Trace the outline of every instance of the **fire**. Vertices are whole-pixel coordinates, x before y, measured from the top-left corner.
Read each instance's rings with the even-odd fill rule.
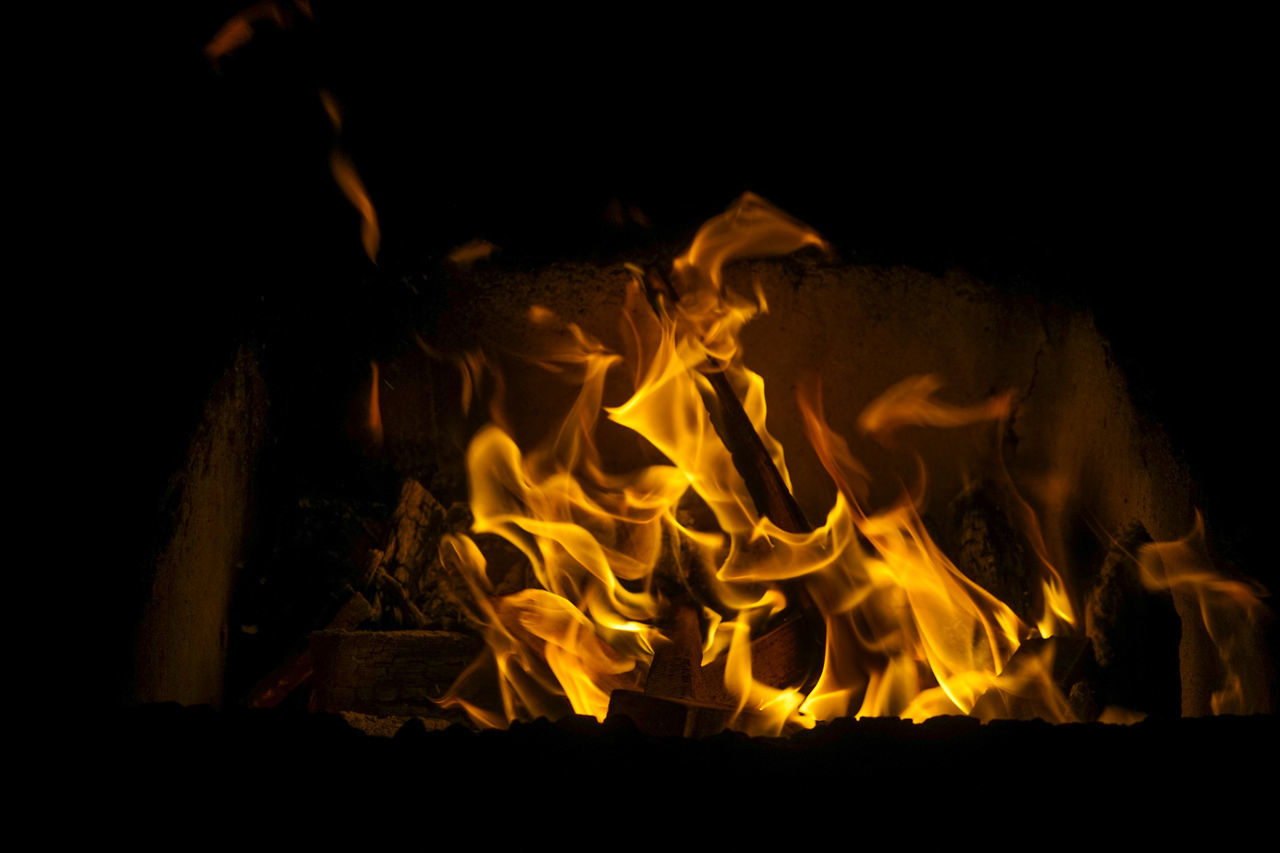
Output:
[[[360,215],[362,244],[369,260],[376,263],[381,240],[381,234],[375,209],[360,177],[349,157],[335,142],[330,153],[330,170],[335,181],[347,199]],[[340,107],[331,93],[321,90],[319,96],[336,135],[341,135],[343,122]]]
[[[207,58],[214,63],[250,41],[253,37],[255,28],[260,22],[269,21],[281,28],[288,27],[295,9],[307,18],[313,17],[310,0],[295,0],[291,3],[278,2],[278,0],[263,0],[231,16],[206,45],[204,51]]]
[[[798,402],[809,441],[836,487],[836,499],[819,525],[762,507],[761,501],[793,501],[784,449],[768,432],[764,379],[746,367],[739,332],[767,307],[761,291],[747,299],[726,287],[721,272],[730,261],[827,247],[819,234],[749,193],[703,227],[670,272],[672,287],[655,286],[656,277],[633,268],[622,314],[623,351],[613,352],[581,328],[535,306],[529,318],[553,343],[526,357],[575,388],[573,401],[556,427],[529,449],[518,446],[500,393],[490,401],[492,423],[474,435],[466,456],[475,532],[500,535],[527,556],[538,585],[512,595],[496,596],[480,549],[470,535],[447,535],[441,547],[442,564],[464,577],[475,600],[471,615],[486,635],[488,649],[443,699],[485,726],[572,712],[604,719],[615,691],[640,689],[691,631],[701,649],[693,683],[715,674],[732,727],[770,735],[843,716],[896,716],[916,720],[944,714],[969,714],[986,719],[1019,711],[1063,723],[1077,718],[1053,675],[1061,638],[1080,635],[1079,603],[1062,568],[1051,562],[1040,520],[999,463],[991,474],[1033,555],[1039,591],[1030,621],[963,573],[933,540],[921,515],[926,489],[924,474],[888,506],[871,506],[868,472],[825,419],[819,383],[800,388]],[[1237,616],[1254,625],[1262,613],[1258,588],[1219,577],[1194,541],[1148,545],[1136,557],[1148,588],[1192,590],[1228,670],[1256,667]],[[977,429],[997,448],[1014,405],[1008,391],[966,406],[946,403],[938,377],[916,375],[894,385],[866,407],[856,426],[886,447],[907,444],[906,429]],[[756,640],[779,624],[818,642],[815,666],[787,683],[770,683],[757,671]],[[640,439],[653,461],[631,470],[614,471],[596,441],[603,418]],[[741,409],[780,488],[765,498],[744,465],[730,393]],[[494,370],[481,352],[464,358],[464,393],[470,406],[482,372]],[[1228,678],[1214,705],[1221,712],[1250,707],[1238,678]],[[629,395],[613,406],[606,403],[606,377],[625,377]],[[1104,719],[1125,719],[1124,709],[1110,709]]]

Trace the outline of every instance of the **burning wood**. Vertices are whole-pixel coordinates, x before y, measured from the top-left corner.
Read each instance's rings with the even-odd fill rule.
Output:
[[[729,382],[722,365],[713,355],[708,357],[703,373],[714,391],[718,408],[707,403],[712,420],[725,444],[758,512],[774,521],[781,529],[798,534],[809,533],[813,530],[769,454],[759,435]],[[643,278],[646,294],[657,311],[664,312],[669,304],[673,309],[679,303],[679,295],[656,269],[648,269]]]
[[[467,536],[445,536],[442,561],[467,579],[488,644],[487,662],[460,679],[446,699],[486,726],[571,709],[602,718],[609,711],[640,716],[656,730],[693,733],[725,725],[772,733],[844,715],[894,715],[917,719],[960,712],[984,716],[1043,716],[1060,722],[1092,714],[1089,701],[1109,703],[1113,694],[1092,681],[1092,655],[1077,626],[1081,601],[1069,587],[1062,532],[1041,522],[1064,517],[1052,490],[1035,494],[1036,508],[1019,494],[1001,456],[1000,438],[1013,418],[1025,418],[1011,391],[965,407],[947,404],[933,376],[908,377],[881,394],[859,422],[868,439],[893,451],[920,430],[959,430],[991,448],[971,461],[1001,486],[968,488],[951,506],[947,521],[958,567],[927,532],[923,479],[897,498],[872,497],[873,479],[826,420],[817,398],[802,399],[808,434],[839,495],[822,525],[811,528],[792,493],[781,447],[765,427],[762,381],[743,366],[739,330],[765,303],[740,299],[723,285],[722,267],[735,258],[822,245],[816,233],[747,196],[726,214],[708,223],[673,268],[680,298],[659,273],[636,273],[622,311],[622,345],[617,352],[581,328],[535,306],[528,319],[547,336],[531,360],[570,382],[577,395],[559,425],[549,425],[546,440],[526,451],[508,431],[514,413],[496,398],[493,425],[477,433],[467,454],[475,532],[502,536],[528,557],[537,585],[513,594],[496,593],[483,551]],[[595,443],[600,414],[643,438],[662,457],[627,474],[613,471]],[[826,637],[820,677],[805,678],[805,637]],[[498,704],[482,707],[473,701],[482,671],[498,682]],[[623,403],[607,406],[607,376],[632,379]],[[769,634],[763,629],[797,606],[807,616]],[[684,579],[681,592],[658,582],[663,571]],[[639,673],[645,688],[622,687],[627,673]]]
[[[404,481],[382,548],[370,550],[368,561],[351,578],[356,590],[324,629],[313,637],[308,648],[259,681],[249,695],[250,708],[275,708],[296,689],[309,682],[313,684],[312,706],[323,710],[375,711],[412,705],[417,713],[436,710],[430,703],[466,666],[458,661],[459,650],[474,650],[474,635],[452,630],[466,624],[458,594],[438,559],[439,541],[449,531],[465,527],[469,517],[446,511],[422,485],[411,478]],[[409,631],[351,633],[361,625],[414,629]]]
[[[714,733],[730,723],[741,710],[725,688],[723,665],[701,666],[701,629],[696,608],[689,601],[673,605],[674,614],[662,631],[668,642],[656,649],[642,696],[630,691],[613,691],[609,712],[630,716],[644,729],[661,735],[678,724],[685,735]],[[715,358],[708,357],[706,375],[715,393],[717,407],[707,401],[708,410],[760,515],[775,520],[783,530],[803,535],[812,530]],[[761,677],[762,682],[778,688],[800,683],[811,689],[820,670],[826,625],[805,587],[791,582],[785,586],[799,609],[778,627],[752,644],[752,661],[759,678],[762,668],[773,677]],[[679,296],[656,270],[647,270],[644,280],[647,297],[660,314],[677,304]],[[685,707],[683,715],[672,703]]]

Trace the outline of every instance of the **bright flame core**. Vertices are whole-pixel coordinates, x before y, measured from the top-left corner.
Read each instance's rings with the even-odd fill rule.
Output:
[[[735,259],[785,254],[825,244],[815,232],[749,193],[704,226],[672,270],[680,298],[650,306],[638,269],[628,285],[622,318],[623,354],[612,352],[581,329],[535,307],[530,320],[566,330],[557,347],[533,359],[577,387],[577,395],[558,428],[527,452],[515,444],[500,397],[492,404],[493,423],[477,432],[466,454],[475,532],[498,534],[520,549],[531,563],[538,587],[496,597],[480,550],[468,535],[448,535],[440,548],[443,565],[465,576],[477,604],[473,616],[488,640],[486,653],[456,683],[444,700],[486,726],[570,712],[604,718],[612,689],[642,685],[659,644],[672,582],[699,591],[704,664],[724,657],[724,688],[737,702],[737,728],[765,735],[842,716],[899,716],[915,720],[943,714],[990,714],[984,695],[1014,696],[1031,701],[1037,715],[1060,723],[1074,718],[1053,677],[1053,645],[1013,658],[1026,639],[1074,632],[1077,610],[1062,573],[1049,561],[1036,517],[1005,475],[1006,490],[1040,573],[1040,614],[1029,624],[998,598],[965,576],[931,539],[918,512],[921,497],[908,495],[886,509],[866,510],[867,475],[844,439],[826,424],[818,385],[800,389],[799,402],[809,440],[838,489],[824,522],[810,533],[787,532],[760,514],[707,412],[708,370],[722,370],[783,479],[790,486],[782,446],[767,433],[764,380],[744,366],[738,333],[753,316],[767,309],[761,294],[747,300],[724,287],[721,269]],[[939,379],[920,375],[894,385],[866,408],[857,424],[864,433],[887,445],[902,426],[945,429],[989,422],[996,443],[1012,410],[1010,393],[962,408],[938,400]],[[752,677],[752,632],[791,603],[799,589],[816,604],[826,628],[824,663],[816,684],[769,686]],[[1178,542],[1143,551],[1144,582],[1156,589],[1196,583],[1201,595],[1255,614],[1258,590],[1224,581]],[[593,439],[601,412],[660,452],[666,461],[621,474],[607,470]],[[605,379],[613,371],[630,379],[631,396],[619,406],[603,408]],[[464,372],[468,392],[487,360],[471,353]],[[1224,710],[1241,706],[1234,683],[1218,699]],[[1206,605],[1206,624],[1223,632],[1227,621]]]

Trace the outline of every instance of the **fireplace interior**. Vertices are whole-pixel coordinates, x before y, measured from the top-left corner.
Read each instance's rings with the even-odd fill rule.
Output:
[[[1189,772],[1214,779],[1254,761],[1273,736],[1274,632],[1260,622],[1243,717],[1206,717],[1224,676],[1204,627],[1189,631],[1188,601],[1122,603],[1143,625],[1119,643],[1164,645],[1082,704],[1085,722],[844,719],[774,740],[731,732],[700,739],[665,739],[631,719],[565,715],[475,735],[476,717],[434,702],[480,648],[457,577],[424,581],[410,565],[433,557],[394,552],[467,528],[467,442],[488,421],[492,376],[475,384],[469,411],[457,359],[484,343],[507,355],[539,339],[527,318],[535,303],[619,349],[618,317],[632,268],[666,270],[705,222],[750,190],[818,231],[828,248],[730,264],[727,285],[748,296],[758,286],[770,309],[744,329],[744,362],[766,379],[770,431],[785,448],[796,502],[812,522],[823,519],[838,491],[808,440],[794,390],[820,374],[828,423],[850,437],[865,406],[899,380],[937,373],[947,402],[969,406],[1011,390],[1015,411],[1000,449],[980,428],[916,436],[933,500],[923,522],[939,542],[963,551],[978,517],[986,546],[1002,541],[974,474],[997,453],[1043,509],[1062,482],[1072,485],[1048,547],[1073,564],[1080,618],[1139,521],[1150,539],[1178,540],[1202,512],[1208,553],[1220,576],[1254,590],[1276,587],[1263,531],[1269,319],[1254,301],[1270,265],[1246,201],[1260,173],[1252,95],[1238,86],[1189,93],[1166,61],[1168,80],[1135,94],[1123,67],[1067,71],[1013,84],[996,68],[971,80],[872,78],[772,40],[759,61],[704,44],[688,61],[635,62],[648,34],[582,51],[452,16],[406,21],[316,2],[251,18],[249,39],[214,59],[204,50],[236,8],[185,12],[179,38],[154,52],[162,71],[129,82],[132,129],[149,141],[140,192],[157,216],[138,290],[148,301],[113,304],[114,374],[113,406],[130,413],[113,567],[101,597],[111,618],[93,692],[109,709],[117,746],[165,765],[176,742],[193,765],[233,763],[275,748],[303,766],[398,768],[413,762],[450,768],[437,785],[494,773],[574,776],[623,764],[648,778],[703,772],[797,778],[805,771],[888,788],[955,766],[981,782],[1033,773],[1032,752],[1054,769],[1043,791],[1118,790],[1117,767],[1146,787]],[[533,445],[573,400],[573,390],[502,354],[505,389],[518,444]],[[912,455],[854,440],[886,503],[912,477]],[[354,167],[377,219],[377,251],[369,252],[369,219],[335,178],[335,151]],[[382,688],[359,667],[383,656],[418,692]],[[528,577],[517,549],[489,534],[487,557],[508,560],[513,590]],[[1127,705],[1148,718],[1127,728],[1095,722],[1103,704]],[[645,454],[615,435],[601,445],[639,463]],[[1037,591],[1010,607],[1028,619]],[[1007,704],[995,716],[1030,716]]]

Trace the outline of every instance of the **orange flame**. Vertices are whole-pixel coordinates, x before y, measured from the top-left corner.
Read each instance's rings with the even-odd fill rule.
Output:
[[[496,245],[481,239],[475,239],[452,250],[447,257],[450,262],[458,266],[467,267],[482,259],[490,257],[497,249]]]
[[[1224,577],[1212,568],[1204,539],[1203,519],[1198,512],[1193,530],[1181,540],[1148,544],[1139,549],[1138,560],[1141,582],[1149,589],[1168,590],[1189,603],[1199,622],[1195,627],[1203,630],[1210,640],[1220,663],[1220,685],[1211,693],[1210,706],[1213,714],[1249,714],[1270,712],[1272,705],[1269,689],[1268,666],[1259,638],[1270,613],[1260,600],[1268,593],[1255,582]]]
[[[361,239],[366,254],[372,262],[376,262],[380,241],[380,232],[375,211],[362,182],[354,167],[347,156],[337,148],[331,154],[330,164],[333,176],[347,198],[361,216]]]
[[[250,41],[254,35],[255,25],[263,21],[271,21],[281,28],[287,27],[291,19],[291,14],[286,4],[277,0],[264,0],[245,9],[229,18],[206,45],[204,51],[207,58],[213,63]],[[307,17],[313,17],[310,0],[293,0],[291,5]]]
[[[330,155],[330,169],[336,183],[361,217],[361,238],[364,249],[371,262],[376,263],[380,244],[381,234],[375,209],[360,177],[347,154],[335,144]],[[336,133],[340,133],[342,129],[342,114],[337,102],[330,92],[321,90],[320,99]]]

